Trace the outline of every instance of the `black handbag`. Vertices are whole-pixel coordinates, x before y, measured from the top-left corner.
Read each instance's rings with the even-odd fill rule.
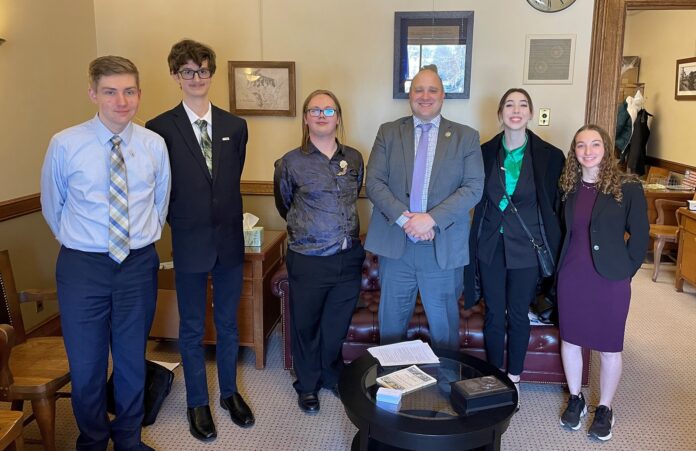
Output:
[[[505,184],[502,178],[500,171],[497,172],[503,188],[503,192],[508,201],[509,205],[517,217],[519,222],[533,247],[534,247],[537,257],[540,272],[543,278],[554,276],[555,266],[554,260],[545,242],[543,221],[538,206],[537,211],[540,222],[540,228],[542,235],[542,242],[537,242],[534,238],[527,226],[521,217],[517,209],[510,196],[505,189]]]
[[[174,373],[167,368],[152,361],[146,360],[146,377],[144,393],[144,402],[145,412],[142,425],[147,426],[154,423],[165,399],[170,392],[174,377]],[[113,378],[113,372],[107,382],[107,412],[115,414],[115,404]]]

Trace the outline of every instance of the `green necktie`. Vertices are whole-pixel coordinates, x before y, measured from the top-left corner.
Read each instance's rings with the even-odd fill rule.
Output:
[[[208,133],[207,124],[207,120],[200,119],[194,122],[199,128],[201,133],[200,144],[201,149],[209,172],[212,177],[212,142]]]

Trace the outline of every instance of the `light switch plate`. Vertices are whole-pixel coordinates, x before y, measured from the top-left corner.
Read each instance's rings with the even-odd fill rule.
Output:
[[[550,122],[550,109],[546,108],[540,108],[539,111],[539,119],[538,124],[541,126],[548,126]]]

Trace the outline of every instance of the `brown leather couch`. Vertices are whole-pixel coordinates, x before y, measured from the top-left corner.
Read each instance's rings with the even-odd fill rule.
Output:
[[[349,362],[366,352],[367,348],[379,344],[379,327],[377,314],[380,298],[380,288],[377,256],[368,251],[363,266],[362,288],[359,301],[352,319],[342,352],[345,361]],[[565,380],[560,353],[560,340],[557,326],[543,325],[532,327],[522,378],[524,382],[565,384]],[[460,344],[460,351],[486,360],[483,335],[483,304],[481,303],[469,309],[464,309],[464,300],[460,297],[460,326],[459,330]],[[289,288],[286,266],[282,265],[272,278],[272,293],[281,300],[282,318],[282,332],[285,369],[292,369],[292,358],[290,344]],[[430,337],[427,321],[424,310],[419,300],[407,331],[407,339],[421,339],[429,341]],[[583,353],[584,365],[582,381],[584,386],[589,383],[589,350],[585,349]]]

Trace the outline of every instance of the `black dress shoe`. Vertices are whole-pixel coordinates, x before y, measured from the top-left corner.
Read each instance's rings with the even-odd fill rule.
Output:
[[[320,409],[320,405],[318,397],[315,393],[305,393],[299,394],[298,401],[298,405],[304,412],[309,413],[317,413]]]
[[[197,439],[203,441],[210,441],[216,438],[217,434],[209,406],[203,406],[187,409],[187,416],[190,428],[191,435]]]
[[[220,399],[220,403],[222,408],[229,411],[232,421],[239,426],[245,428],[253,426],[255,423],[255,419],[249,406],[245,402],[239,393],[235,393],[229,397]]]

